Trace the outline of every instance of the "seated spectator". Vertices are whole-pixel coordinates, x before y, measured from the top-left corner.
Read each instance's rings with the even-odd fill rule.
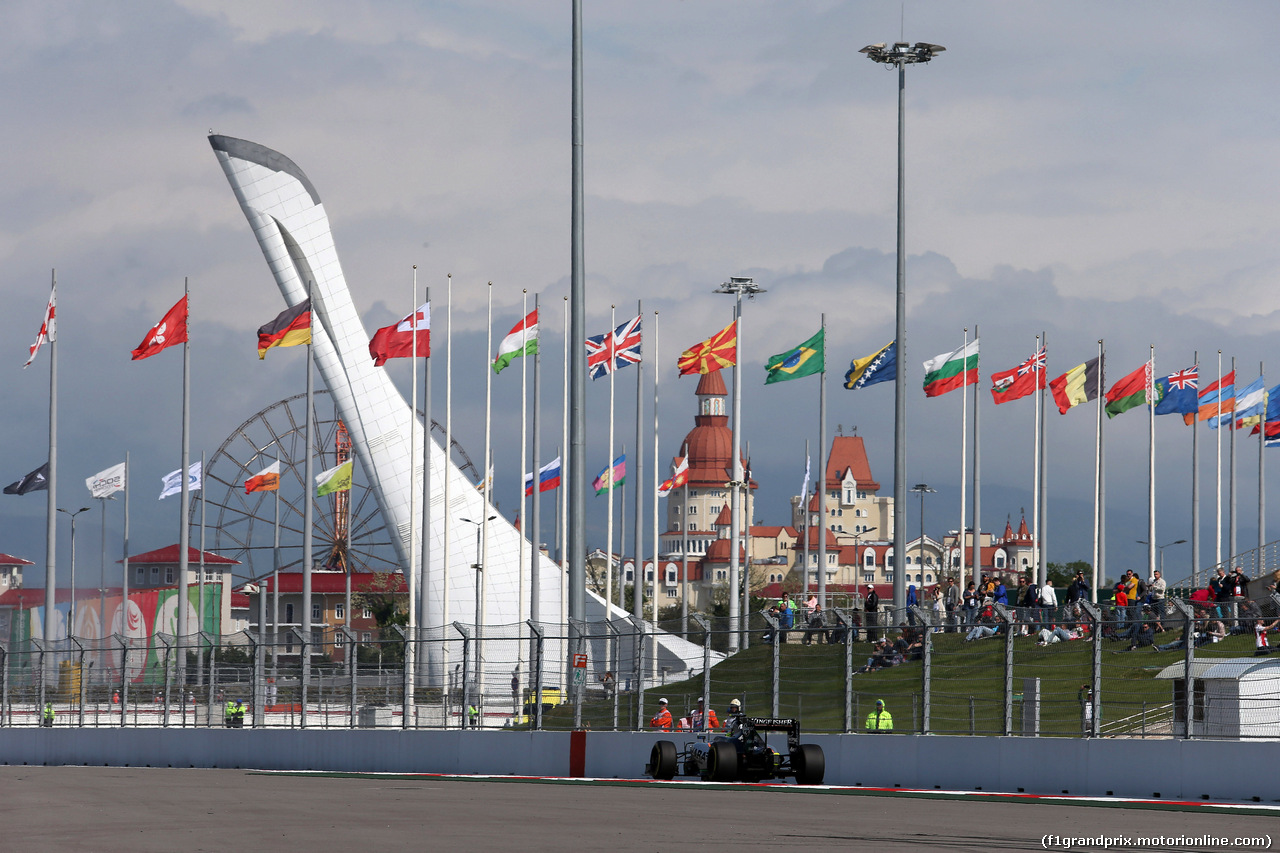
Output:
[[[1038,633],[1039,638],[1037,645],[1043,646],[1056,643],[1080,639],[1082,634],[1067,629],[1061,626],[1055,625],[1050,628],[1042,628]]]
[[[914,660],[921,659],[923,655],[923,639],[919,628],[904,628],[900,637],[895,641],[894,648],[907,660]]]
[[[1209,643],[1216,643],[1227,636],[1226,628],[1221,620],[1213,619],[1206,624],[1204,631],[1198,631],[1194,633],[1193,649]],[[1169,651],[1177,649],[1185,649],[1186,638],[1185,631],[1182,639],[1163,645],[1153,645],[1153,651],[1160,652]]]
[[[819,644],[823,642],[824,638],[828,638],[828,633],[825,629],[825,625],[821,610],[816,607],[816,599],[811,599],[815,605],[809,612],[809,616],[807,626],[802,638],[802,643],[808,645],[813,642],[815,635]]]
[[[1235,626],[1230,629],[1230,634],[1237,634],[1254,633],[1255,625],[1262,617],[1262,612],[1257,602],[1245,599],[1238,603],[1238,619]]]
[[[834,627],[827,633],[827,642],[830,644],[842,644],[848,641],[849,630],[847,625],[842,617],[837,614]]]

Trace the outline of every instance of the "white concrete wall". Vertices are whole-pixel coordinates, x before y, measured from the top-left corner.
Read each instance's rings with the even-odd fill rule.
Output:
[[[1256,770],[1280,763],[1280,742],[968,737],[900,735],[815,735],[804,738],[823,747],[827,764],[826,782],[832,785],[1157,798],[1177,800],[1276,800],[1276,790],[1270,775]],[[263,769],[563,776],[569,773],[570,734],[542,733],[374,730],[80,729],[0,728],[0,764],[222,767]],[[585,772],[588,777],[639,778],[658,734],[590,731],[586,736]]]

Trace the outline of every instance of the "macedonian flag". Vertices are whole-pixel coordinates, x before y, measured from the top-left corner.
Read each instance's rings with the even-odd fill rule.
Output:
[[[736,321],[708,339],[683,352],[677,363],[681,375],[706,374],[725,367],[733,366],[736,362]]]
[[[311,313],[310,298],[285,310],[269,323],[258,329],[258,350],[260,359],[264,359],[268,349],[278,346],[284,347],[311,344]]]

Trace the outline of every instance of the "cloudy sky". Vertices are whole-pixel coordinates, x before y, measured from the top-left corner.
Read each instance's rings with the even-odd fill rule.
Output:
[[[839,386],[848,364],[894,336],[896,77],[856,51],[901,36],[947,46],[936,62],[907,72],[909,479],[940,489],[926,504],[925,530],[936,537],[959,523],[959,395],[926,401],[919,389],[922,360],[960,345],[964,327],[981,326],[983,374],[1020,363],[1046,331],[1052,376],[1090,357],[1105,337],[1112,379],[1138,366],[1155,345],[1158,373],[1235,357],[1244,383],[1268,360],[1280,376],[1276,191],[1280,134],[1275,111],[1280,7],[1270,2],[782,2],[778,0],[588,2],[584,13],[587,312],[592,332],[606,329],[611,305],[660,313],[659,367],[663,458],[676,454],[694,412],[693,379],[676,379],[676,355],[730,321],[730,298],[711,292],[730,275],[749,275],[768,290],[745,309],[744,427],[760,488],[756,517],[782,524],[803,472],[804,439],[817,440],[816,380],[763,387],[763,361],[829,324],[829,426],[864,435],[885,494],[892,488],[892,386],[849,392]],[[0,480],[14,481],[47,458],[48,357],[22,371],[56,268],[59,282],[59,505],[88,506],[82,479],[133,453],[135,552],[177,541],[177,501],[156,502],[161,475],[178,467],[182,357],[176,350],[133,364],[128,352],[192,282],[193,451],[212,454],[242,421],[303,387],[297,350],[257,361],[254,331],[285,306],[205,137],[210,131],[254,140],[289,155],[311,177],[327,207],[352,294],[370,331],[409,311],[411,264],[433,288],[439,343],[445,274],[454,278],[456,424],[473,459],[482,455],[485,281],[494,281],[496,336],[518,320],[522,290],[543,295],[548,434],[558,433],[562,303],[569,276],[569,3],[184,0],[127,4],[15,0],[0,7],[0,96],[9,129],[0,171],[0,390]],[[1088,559],[1091,547],[1092,411],[1049,419],[1050,560]],[[984,527],[997,529],[1031,503],[1032,408],[1028,400],[996,408],[983,407]],[[1147,423],[1136,411],[1108,425],[1109,567],[1144,562]],[[1166,417],[1157,424],[1158,542],[1190,538],[1190,431]],[[497,492],[514,515],[519,463],[518,373],[496,379]],[[0,551],[44,563],[43,495],[0,500]],[[1240,549],[1257,544],[1257,447],[1242,439],[1238,452]],[[597,381],[588,395],[592,474],[606,461],[607,388]],[[1212,433],[1202,432],[1204,563],[1213,562]],[[620,435],[634,422],[634,370],[619,375]],[[96,578],[99,510],[80,528]],[[1169,576],[1186,575],[1191,552],[1183,545],[1166,551]],[[592,499],[593,546],[602,538],[603,500]],[[117,555],[121,513],[111,505],[107,531]],[[68,556],[69,530],[61,531],[59,563]]]

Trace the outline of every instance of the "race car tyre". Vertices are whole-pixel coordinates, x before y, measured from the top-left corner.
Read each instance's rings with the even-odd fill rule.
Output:
[[[671,741],[659,740],[653,746],[649,763],[652,768],[652,778],[659,780],[672,780],[676,773],[678,758],[678,752],[675,744]]]
[[[825,777],[825,757],[821,747],[815,744],[802,744],[791,754],[791,762],[797,783],[803,785],[820,785]]]
[[[737,750],[733,743],[728,741],[718,741],[711,744],[708,756],[708,774],[711,781],[720,782],[731,782],[736,780],[738,776],[738,755]]]

